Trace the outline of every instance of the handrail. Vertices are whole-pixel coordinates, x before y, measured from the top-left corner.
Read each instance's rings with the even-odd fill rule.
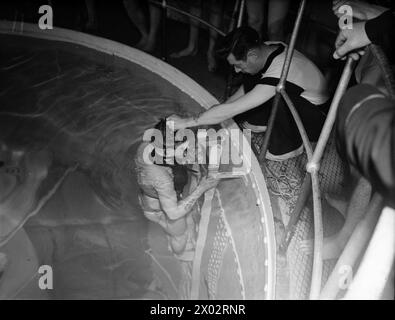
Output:
[[[354,61],[351,57],[349,57],[344,68],[343,72],[336,90],[325,122],[319,138],[312,158],[307,164],[306,169],[311,175],[312,181],[313,197],[314,219],[314,253],[311,286],[310,295],[310,299],[318,299],[321,288],[323,263],[322,259],[323,237],[322,209],[321,202],[321,195],[318,176],[319,166],[322,156],[334,124],[338,107],[341,99],[346,90],[353,71]]]
[[[276,94],[273,102],[271,114],[267,125],[267,129],[265,134],[263,143],[259,157],[259,161],[262,162],[264,161],[268,148],[269,142],[273,128],[275,119],[280,101],[281,99],[281,95],[280,91],[285,88],[286,79],[288,74],[295,45],[303,14],[305,7],[306,0],[301,0],[298,11],[297,16],[291,38],[290,42],[286,50],[285,58],[279,82],[276,88],[277,93]]]
[[[264,161],[265,159],[271,134],[273,129],[275,119],[281,98],[283,97],[292,114],[297,126],[305,148],[308,159],[307,172],[311,174],[311,178],[313,194],[314,220],[314,246],[313,265],[310,295],[310,299],[318,299],[321,287],[323,266],[322,256],[323,240],[323,228],[322,217],[321,196],[318,173],[319,167],[319,163],[321,159],[335,120],[337,109],[341,98],[345,92],[351,76],[353,68],[353,60],[348,58],[341,78],[333,99],[330,109],[315,150],[313,154],[310,143],[303,125],[294,106],[285,89],[285,85],[301,21],[305,5],[305,0],[302,0],[299,7],[297,16],[289,45],[286,52],[286,57],[284,63],[280,80],[276,88],[276,93],[267,127],[261,152],[259,156],[259,161]]]
[[[294,118],[296,124],[302,139],[304,147],[305,148],[308,160],[312,159],[313,150],[312,152],[312,147],[305,129],[297,111],[292,101],[286,92],[285,89],[281,89],[280,92],[289,109],[291,113]]]
[[[319,171],[319,164],[322,157],[324,151],[335,121],[338,107],[341,99],[344,94],[346,90],[354,68],[355,62],[351,57],[348,57],[345,65],[331,104],[324,126],[322,130],[319,138],[311,161],[306,166],[307,171],[311,173]]]

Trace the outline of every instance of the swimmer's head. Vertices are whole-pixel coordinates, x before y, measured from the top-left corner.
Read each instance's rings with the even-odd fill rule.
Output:
[[[160,136],[154,136],[151,140],[155,148],[153,152],[155,157],[154,163],[168,165],[184,165],[189,163],[193,163],[193,159],[191,157],[191,153],[194,157],[195,151],[195,132],[189,129],[174,131],[165,118],[157,123],[154,128],[158,131]]]
[[[155,148],[152,155],[155,159],[160,159],[159,163],[154,160],[155,164],[171,167],[173,173],[174,181],[174,185],[176,192],[178,196],[182,193],[184,188],[188,181],[188,170],[186,167],[186,163],[182,163],[177,156],[177,150],[185,151],[189,143],[186,136],[184,140],[178,136],[180,132],[172,130],[168,125],[166,119],[160,119],[160,121],[156,124],[154,128],[159,131],[160,135],[162,139],[157,139],[160,141],[158,146],[157,141],[150,141],[156,143]]]
[[[250,27],[239,27],[231,32],[223,38],[217,51],[217,54],[227,59],[228,63],[233,67],[236,73],[256,74],[262,67],[259,63],[260,55],[260,49],[262,45],[262,40],[257,31]]]

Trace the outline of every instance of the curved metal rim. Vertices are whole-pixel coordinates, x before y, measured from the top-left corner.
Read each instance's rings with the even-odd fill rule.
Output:
[[[167,80],[206,109],[219,102],[210,93],[189,77],[172,66],[156,58],[129,46],[107,39],[71,30],[55,27],[51,30],[40,30],[37,24],[24,23],[22,32],[17,32],[13,31],[15,22],[2,20],[0,22],[0,34],[30,37],[70,43],[76,44],[121,58],[137,64]],[[273,216],[270,199],[266,183],[256,156],[251,151],[251,170],[250,175],[252,183],[258,202],[262,204],[260,207],[261,221],[265,235],[267,251],[267,282],[266,299],[275,299],[276,273],[276,249],[275,230]],[[239,129],[233,120],[228,120],[220,125],[229,129]],[[248,144],[248,142],[243,136],[243,144]]]

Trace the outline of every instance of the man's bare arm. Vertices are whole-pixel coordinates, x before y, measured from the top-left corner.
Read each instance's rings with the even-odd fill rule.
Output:
[[[243,85],[241,85],[235,93],[224,102],[226,103],[230,103],[237,100],[238,99],[245,94]]]
[[[204,192],[216,186],[218,180],[214,178],[210,177],[208,178],[203,178],[195,190],[184,199],[180,201],[177,200],[177,195],[174,189],[174,184],[166,183],[162,184],[157,190],[159,197],[160,204],[164,212],[165,212],[169,219],[176,220],[184,216],[189,213],[196,202]]]
[[[168,121],[174,121],[174,130],[204,125],[211,125],[220,123],[225,120],[229,119],[239,114],[254,108],[264,103],[270,99],[275,95],[275,87],[267,85],[259,84],[251,91],[232,102],[217,105],[202,113],[198,117],[184,118],[174,115],[169,117]]]

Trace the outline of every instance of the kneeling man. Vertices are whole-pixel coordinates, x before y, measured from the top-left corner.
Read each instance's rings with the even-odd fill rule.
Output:
[[[254,132],[264,132],[271,112],[273,100],[276,93],[276,87],[280,79],[287,46],[281,42],[261,42],[258,34],[254,29],[247,27],[242,27],[235,30],[225,37],[220,53],[226,56],[228,63],[233,66],[236,72],[242,72],[244,76],[243,83],[237,91],[225,102],[215,106],[195,117],[181,118],[175,114],[168,119],[174,121],[174,129],[180,129],[197,126],[216,124],[233,117],[243,128],[250,129]],[[313,142],[317,141],[322,127],[326,117],[328,96],[324,77],[318,68],[307,58],[295,49],[291,62],[286,84],[286,91],[293,102],[306,129],[309,139]],[[281,161],[299,154],[303,152],[302,141],[292,116],[284,101],[281,101],[274,126],[269,146],[268,159]]]

